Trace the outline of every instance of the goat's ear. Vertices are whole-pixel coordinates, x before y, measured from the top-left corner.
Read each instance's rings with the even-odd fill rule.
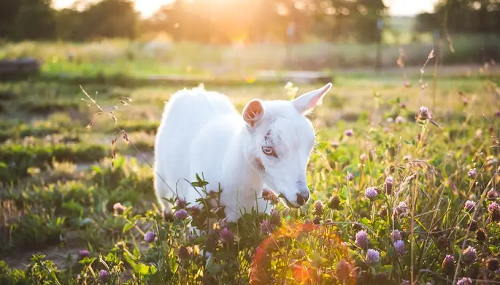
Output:
[[[312,110],[316,106],[322,104],[322,99],[327,92],[329,91],[333,84],[329,83],[323,87],[313,91],[304,94],[293,100],[292,101],[293,106],[295,107],[300,114],[305,114]]]
[[[244,109],[242,114],[243,118],[247,124],[251,127],[253,127],[263,118],[265,111],[261,101],[256,99],[255,99],[247,103],[247,104]]]

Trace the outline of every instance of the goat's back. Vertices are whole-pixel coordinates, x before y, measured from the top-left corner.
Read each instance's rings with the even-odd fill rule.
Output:
[[[155,189],[161,201],[161,197],[172,197],[173,193],[170,189],[177,192],[181,196],[186,197],[186,192],[190,190],[189,184],[182,180],[182,178],[190,180],[194,178],[190,172],[191,166],[190,158],[192,155],[193,143],[200,140],[200,134],[206,133],[205,129],[210,128],[210,125],[219,124],[221,120],[227,120],[228,117],[238,119],[239,115],[230,101],[227,97],[219,93],[206,91],[199,88],[189,90],[181,90],[174,94],[166,105],[158,131],[155,144]]]

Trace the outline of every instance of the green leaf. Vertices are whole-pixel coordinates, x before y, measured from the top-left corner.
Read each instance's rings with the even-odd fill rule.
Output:
[[[207,270],[208,271],[213,274],[217,274],[221,272],[223,267],[222,266],[222,265],[215,263],[215,262],[212,257],[213,256],[210,256],[207,261],[205,267]]]
[[[367,218],[365,217],[361,219],[361,223],[365,225],[370,225],[371,223],[371,221]]]
[[[134,225],[133,223],[130,223],[126,224],[123,228],[123,233],[124,233],[132,228]]]
[[[346,200],[347,198],[347,187],[344,186],[341,190],[340,192],[339,190],[339,196],[342,200]]]

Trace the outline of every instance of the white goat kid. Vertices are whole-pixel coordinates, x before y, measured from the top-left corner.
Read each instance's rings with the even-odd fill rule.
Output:
[[[186,181],[195,181],[196,174],[203,175],[208,184],[207,190],[222,188],[221,204],[225,206],[225,213],[228,221],[236,221],[240,216],[240,212],[251,211],[252,207],[269,213],[269,206],[260,198],[263,188],[268,186],[279,194],[283,201],[290,207],[300,207],[308,201],[310,194],[306,179],[306,169],[315,140],[315,132],[312,125],[304,115],[321,103],[323,97],[330,89],[333,84],[329,83],[323,87],[307,93],[291,101],[278,100],[266,101],[255,99],[247,103],[241,116],[226,96],[215,92],[206,91],[202,88],[186,89],[176,92],[166,104],[155,142],[155,188],[157,197],[162,209],[170,211],[172,207],[163,197],[171,198],[176,195],[194,205],[200,194]]]

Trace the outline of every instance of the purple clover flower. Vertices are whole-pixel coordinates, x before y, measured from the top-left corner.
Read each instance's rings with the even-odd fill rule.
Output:
[[[233,242],[234,238],[234,234],[227,228],[224,228],[220,233],[220,237],[219,237],[222,242],[229,243]]]
[[[402,238],[401,234],[399,230],[393,230],[391,234],[391,240],[394,242],[402,239]]]
[[[177,210],[174,215],[178,219],[183,220],[187,219],[189,215],[188,212],[184,209],[179,209],[181,210]]]
[[[470,169],[468,172],[468,176],[471,178],[475,178],[477,174],[475,167],[474,169]]]
[[[397,255],[400,256],[404,255],[405,253],[405,245],[403,240],[398,240],[393,243],[393,245],[394,247]]]
[[[146,242],[150,243],[154,242],[155,238],[156,238],[156,234],[152,231],[150,231],[146,233],[144,239]]]
[[[102,282],[106,282],[109,279],[110,275],[108,271],[104,270],[100,270],[99,273],[99,277]]]
[[[472,280],[470,278],[464,277],[462,278],[459,280],[458,279],[457,285],[472,285]]]
[[[465,209],[467,212],[471,212],[475,210],[476,204],[474,201],[470,200],[466,201],[465,205]]]
[[[368,249],[366,256],[366,262],[369,264],[375,264],[379,262],[380,260],[380,253],[376,250],[372,249]]]
[[[373,201],[376,197],[378,194],[378,192],[376,188],[374,187],[369,187],[367,188],[366,188],[365,192],[365,196],[369,199]]]
[[[464,250],[463,253],[463,261],[468,264],[473,263],[477,258],[477,253],[475,249],[472,247],[470,246]]]
[[[349,137],[353,135],[354,133],[353,129],[348,129],[344,131],[344,135]]]
[[[369,247],[370,243],[370,241],[365,230],[362,230],[357,233],[356,232],[355,242],[356,246],[357,246],[363,249],[367,249]]]

